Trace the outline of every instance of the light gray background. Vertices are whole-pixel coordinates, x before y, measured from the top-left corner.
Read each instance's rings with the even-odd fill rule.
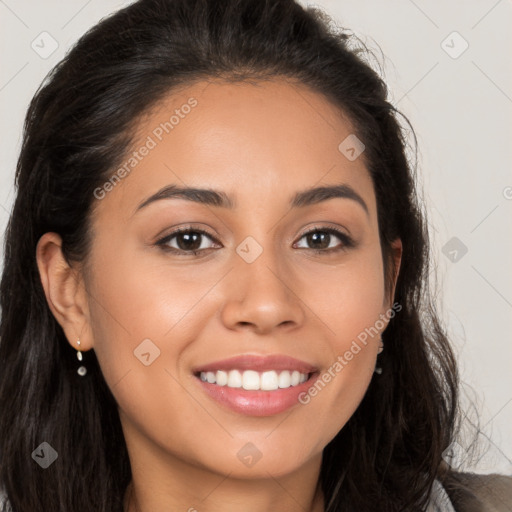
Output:
[[[468,404],[476,403],[481,430],[479,451],[466,459],[467,447],[473,433],[469,427],[456,446],[461,468],[485,473],[496,471],[512,475],[512,339],[512,229],[511,121],[512,103],[512,4],[510,0],[435,1],[417,0],[325,0],[314,2],[300,2],[320,6],[335,17],[338,24],[353,31],[379,55],[378,44],[385,55],[384,77],[390,87],[392,103],[408,116],[418,136],[420,156],[420,179],[429,211],[434,269],[438,277],[440,309],[461,364],[464,404],[473,420],[477,419]],[[1,117],[0,228],[3,233],[14,198],[13,182],[15,165],[20,146],[23,118],[30,100],[45,75],[61,58],[78,37],[105,15],[129,3],[115,0],[44,0],[0,0],[0,35],[1,47],[0,92]],[[48,57],[53,38],[59,47]],[[461,243],[468,249],[463,255]]]

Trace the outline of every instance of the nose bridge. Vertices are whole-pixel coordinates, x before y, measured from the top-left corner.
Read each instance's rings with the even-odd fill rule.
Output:
[[[224,321],[232,327],[236,324],[253,324],[259,330],[263,331],[284,323],[297,323],[301,321],[302,313],[300,303],[290,284],[291,270],[286,263],[286,255],[281,254],[279,247],[274,247],[270,236],[264,237],[266,241],[262,244],[252,236],[248,236],[236,246],[233,272],[231,277],[232,281],[227,292],[227,298],[224,310]]]
[[[266,237],[264,243],[261,243],[252,236],[247,236],[236,248],[237,257],[235,266],[236,270],[237,278],[251,288],[250,290],[244,290],[246,294],[250,292],[263,292],[268,298],[272,294],[278,294],[280,299],[287,298],[289,291],[285,284],[286,280],[285,263],[284,261],[285,255],[280,254],[278,248],[274,247],[271,235]]]

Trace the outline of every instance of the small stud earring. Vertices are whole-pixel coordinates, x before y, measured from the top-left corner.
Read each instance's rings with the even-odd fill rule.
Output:
[[[78,368],[77,372],[80,376],[84,376],[87,372],[87,371],[86,367],[82,365]],[[83,358],[82,353],[80,349],[78,349],[77,352],[77,359],[81,362]],[[78,338],[77,343],[79,346],[80,348],[80,341]]]

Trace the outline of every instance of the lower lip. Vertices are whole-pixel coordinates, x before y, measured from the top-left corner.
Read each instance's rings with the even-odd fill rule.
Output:
[[[196,379],[206,393],[212,398],[223,405],[228,407],[232,411],[250,416],[272,416],[283,412],[300,403],[299,398],[300,394],[307,391],[318,377],[318,373],[313,373],[308,380],[296,386],[291,386],[287,388],[269,391],[259,390],[246,390],[242,388],[233,388],[226,386],[220,386],[202,381],[198,376]]]

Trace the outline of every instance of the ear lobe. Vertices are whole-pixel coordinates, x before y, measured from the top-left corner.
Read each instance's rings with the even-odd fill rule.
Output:
[[[36,259],[41,281],[50,310],[63,329],[70,344],[76,349],[76,339],[80,336],[81,350],[87,350],[92,347],[91,340],[82,338],[82,332],[84,325],[88,323],[88,311],[85,291],[78,272],[69,265],[62,252],[62,239],[57,233],[47,232],[39,239],[36,249]]]

